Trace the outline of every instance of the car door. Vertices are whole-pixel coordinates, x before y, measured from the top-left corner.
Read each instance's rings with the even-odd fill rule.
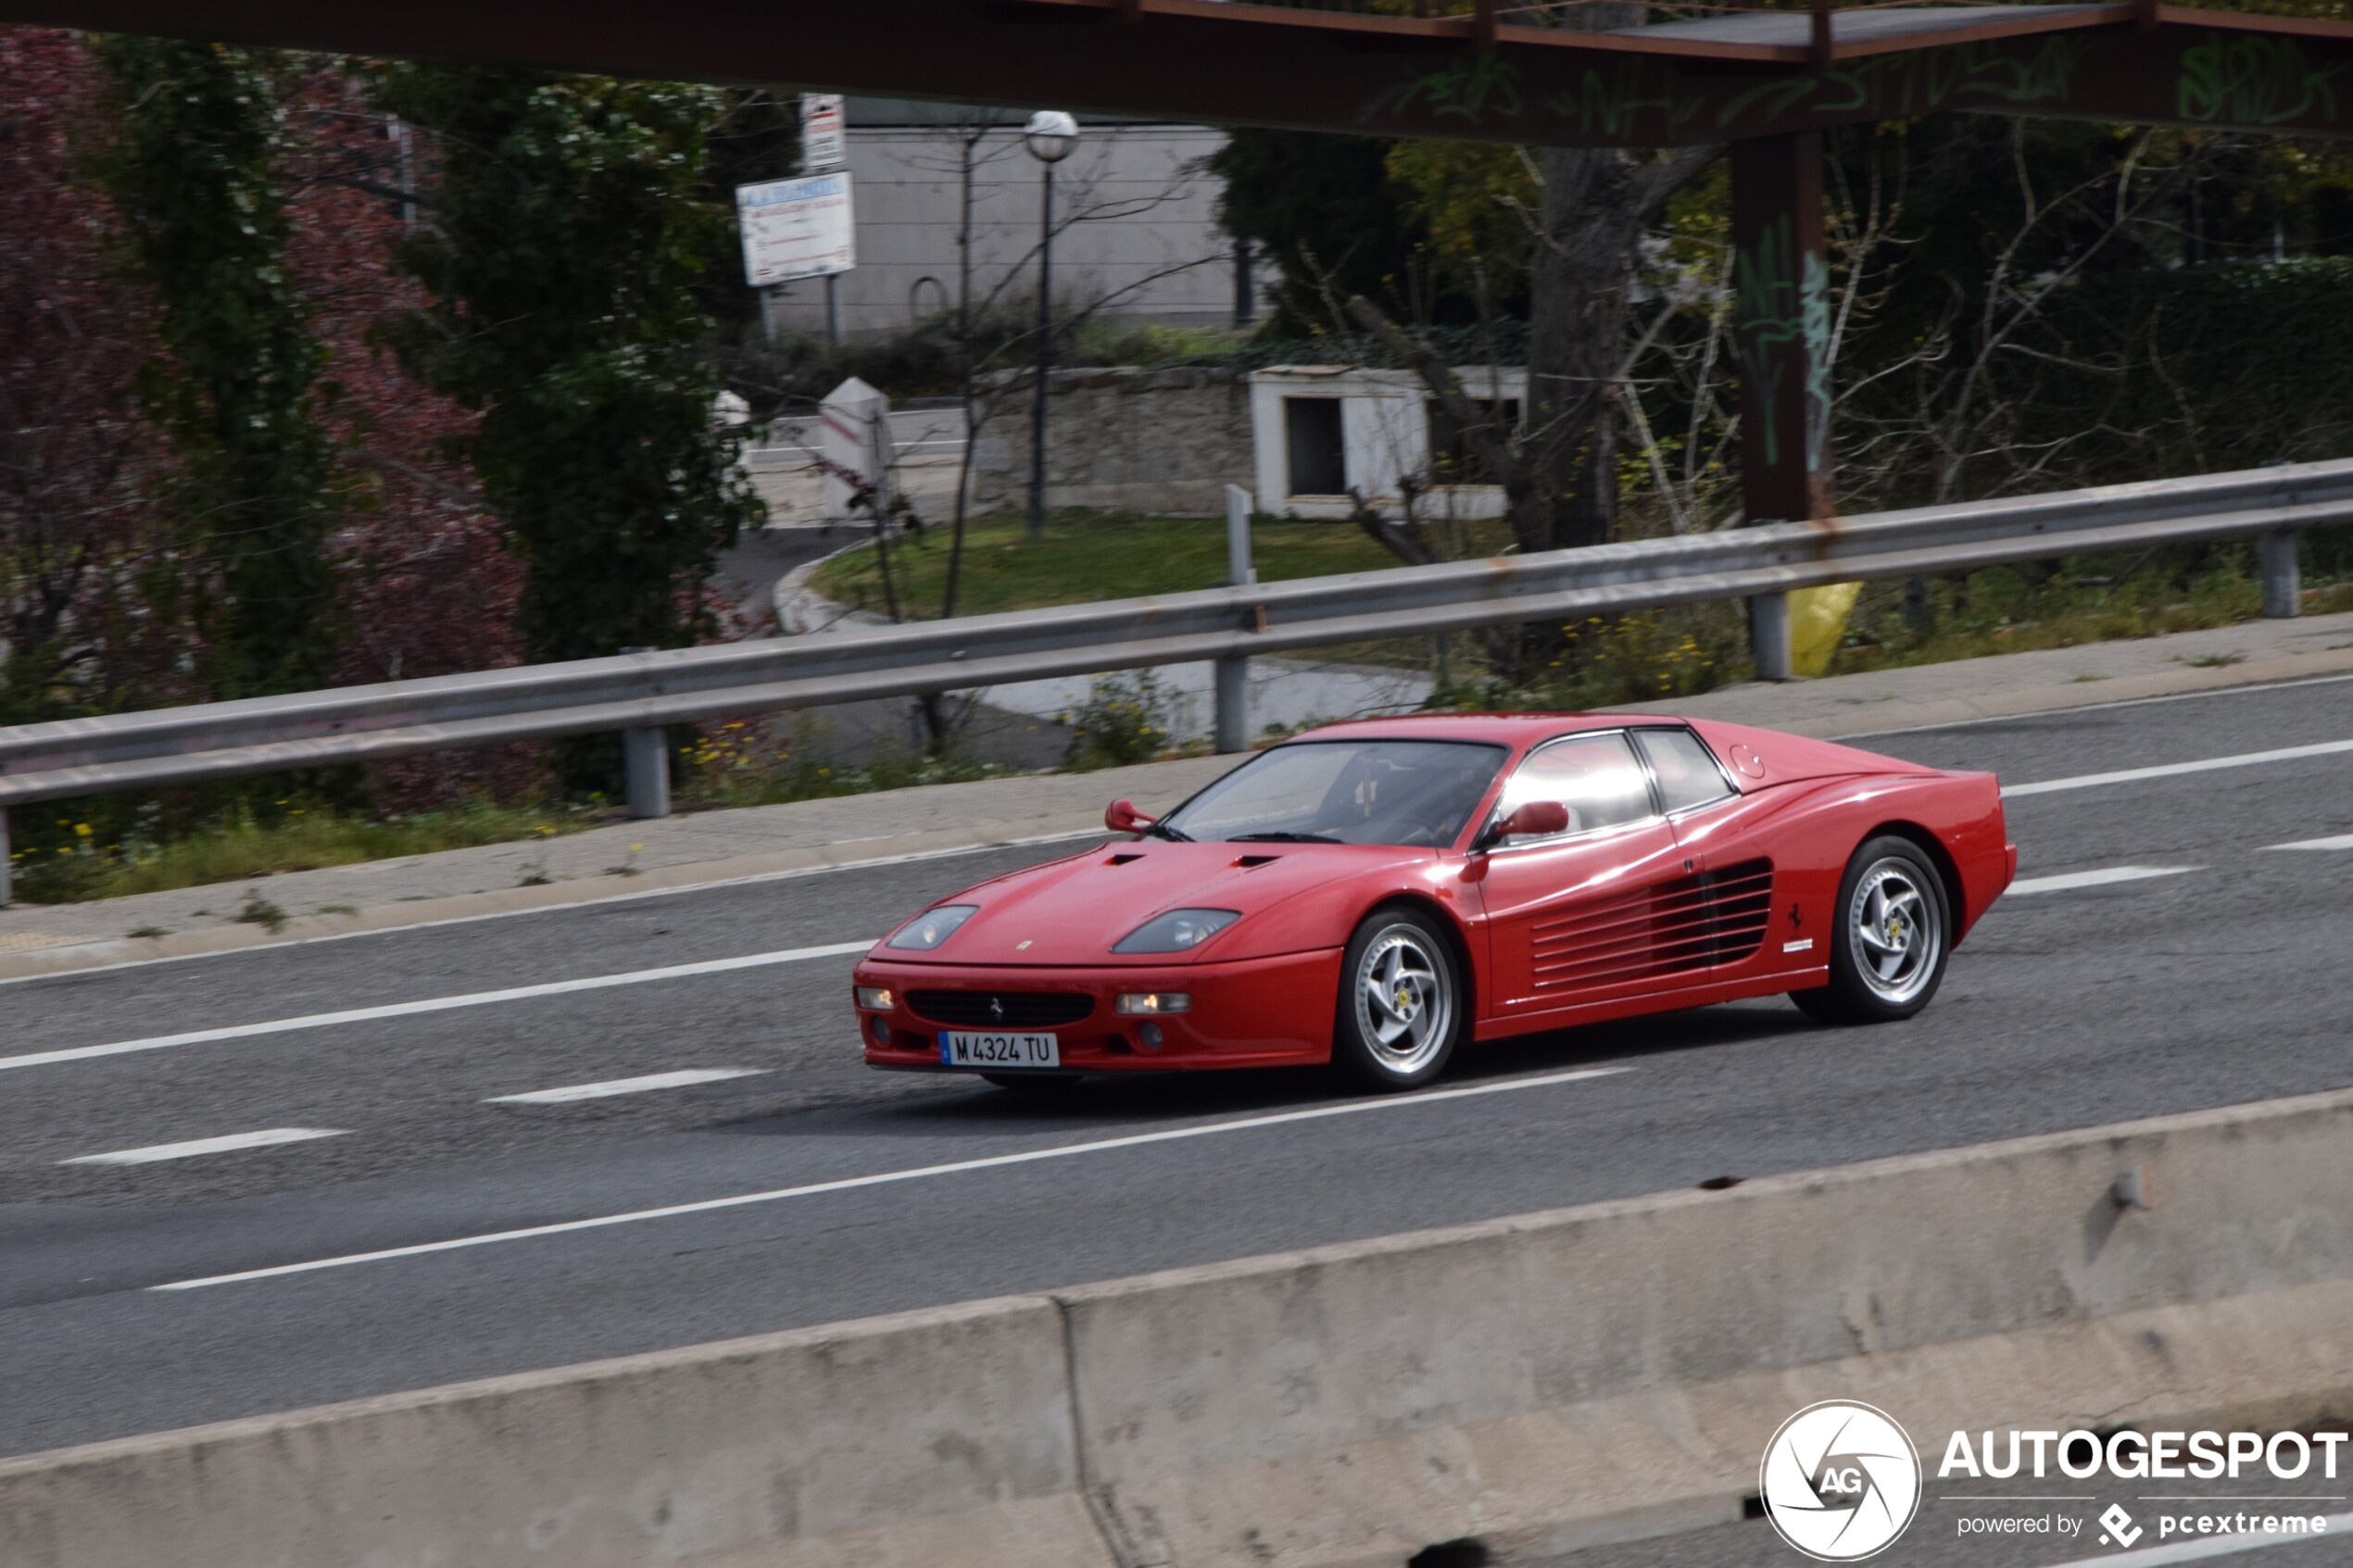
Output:
[[[1658,987],[1655,899],[1685,872],[1681,850],[1652,792],[1649,778],[1624,733],[1607,732],[1569,735],[1532,750],[1505,784],[1493,821],[1531,800],[1557,800],[1570,811],[1570,831],[1541,839],[1508,839],[1488,845],[1474,871],[1487,920],[1492,1011],[1499,1016],[1524,1015],[1642,993]]]
[[[1741,809],[1743,798],[1715,755],[1689,728],[1680,725],[1636,727],[1629,735],[1651,772],[1653,787],[1681,849],[1691,878],[1686,890],[1662,911],[1667,924],[1657,933],[1664,965],[1691,983],[1726,977],[1756,960],[1770,931],[1778,869]]]

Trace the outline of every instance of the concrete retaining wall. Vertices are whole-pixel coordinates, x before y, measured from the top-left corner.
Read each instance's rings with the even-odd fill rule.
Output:
[[[1549,1550],[1736,1518],[1770,1431],[1802,1404],[1842,1394],[1887,1408],[1932,1458],[1955,1428],[2304,1420],[2353,1408],[2353,1094],[2337,1094],[1760,1180],[1727,1191],[1670,1194],[402,1396],[0,1462],[0,1561],[14,1568],[238,1568],[692,1564],[1322,1565],[1398,1563],[1428,1543],[1474,1535],[1504,1552]],[[2153,1207],[2120,1209],[2113,1182],[2145,1169]]]
[[[1047,455],[1047,502],[1050,507],[1086,507],[1223,516],[1225,484],[1252,485],[1253,469],[1249,387],[1234,371],[1206,369],[1145,370],[1117,367],[1051,371]],[[1030,372],[1014,370],[995,377],[997,411],[975,439],[973,457],[975,506],[985,508],[1025,504],[1030,472]]]

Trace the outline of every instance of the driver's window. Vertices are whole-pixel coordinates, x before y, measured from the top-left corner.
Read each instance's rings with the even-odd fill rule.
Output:
[[[1647,779],[1623,735],[1611,734],[1571,737],[1544,746],[1530,755],[1515,772],[1504,790],[1501,808],[1504,814],[1529,801],[1555,800],[1568,809],[1568,833],[1581,833],[1638,821],[1655,814]],[[1503,841],[1507,845],[1532,841],[1516,837]]]

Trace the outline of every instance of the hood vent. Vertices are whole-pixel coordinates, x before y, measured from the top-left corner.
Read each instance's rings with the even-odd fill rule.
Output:
[[[1255,854],[1248,854],[1239,858],[1233,863],[1236,868],[1247,870],[1276,862],[1283,857],[1276,855]]]
[[[1112,866],[1121,866],[1145,858],[1140,854],[1127,853],[1111,855],[1105,863]]]

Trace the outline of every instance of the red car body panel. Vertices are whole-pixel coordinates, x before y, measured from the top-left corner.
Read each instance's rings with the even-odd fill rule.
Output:
[[[922,1013],[912,992],[1050,993],[1089,999],[1083,1019],[1055,1027],[1065,1069],[1105,1073],[1315,1063],[1329,1060],[1342,948],[1373,908],[1405,899],[1439,916],[1456,940],[1479,1040],[1825,985],[1837,891],[1847,860],[1865,839],[1890,831],[1919,841],[1946,880],[1957,944],[2008,884],[2016,866],[1993,775],[1930,769],[1843,746],[1738,725],[1651,715],[1416,716],[1331,726],[1299,739],[1478,740],[1508,748],[1495,781],[1454,843],[1438,847],[1125,839],[988,881],[941,902],[978,908],[935,952],[902,952],[879,945],[856,967],[854,985],[891,989],[891,1008],[859,1010],[866,1061],[878,1068],[942,1071],[937,1033],[951,1022]],[[1721,761],[1732,793],[1692,810],[1543,843],[1473,852],[1513,770],[1538,745],[1581,731],[1688,726]],[[1165,909],[1239,909],[1242,918],[1185,954],[1120,955],[1112,945]],[[1117,993],[1180,990],[1193,997],[1190,1011],[1156,1018],[1163,1043],[1148,1049],[1139,1021],[1113,1012]]]

